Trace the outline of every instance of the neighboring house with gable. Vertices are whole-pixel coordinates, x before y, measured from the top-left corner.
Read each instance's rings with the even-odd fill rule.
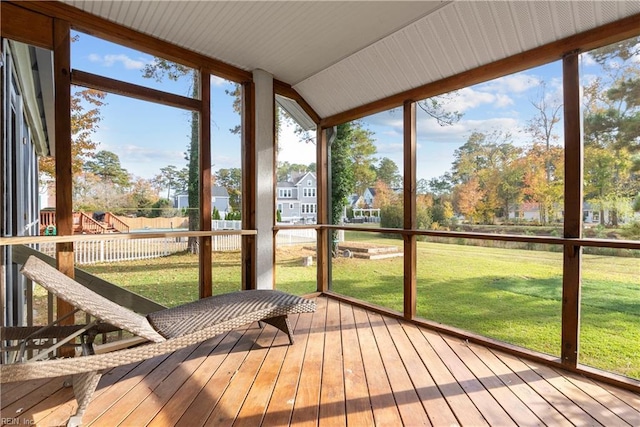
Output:
[[[372,208],[375,198],[376,192],[375,188],[371,187],[364,189],[364,191],[362,197],[362,199],[365,205],[364,207],[368,208]]]
[[[231,212],[230,197],[226,188],[221,186],[213,186],[211,190],[212,196],[212,212],[214,207],[219,211],[221,219],[225,219],[227,213]],[[174,208],[179,209],[185,209],[189,207],[188,198],[188,192],[182,192],[174,195]]]
[[[311,172],[295,173],[286,181],[281,181],[277,183],[276,194],[276,206],[280,214],[282,222],[289,222],[294,223],[298,222],[313,223],[317,222],[317,181],[315,173]]]

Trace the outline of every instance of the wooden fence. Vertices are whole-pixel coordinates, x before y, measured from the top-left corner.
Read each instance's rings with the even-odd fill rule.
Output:
[[[74,243],[75,263],[79,265],[147,259],[166,256],[187,250],[188,237],[169,237],[142,239],[112,239],[106,238],[98,241],[82,241]],[[276,246],[282,246],[316,242],[316,231],[312,229],[302,229],[298,230],[282,230],[277,233]],[[212,251],[236,251],[241,249],[242,241],[242,235],[236,234],[234,235],[218,235],[212,236]],[[55,257],[55,243],[39,243],[39,250],[44,254]]]

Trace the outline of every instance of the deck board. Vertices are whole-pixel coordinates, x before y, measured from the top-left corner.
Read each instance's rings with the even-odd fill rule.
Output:
[[[84,425],[93,426],[294,426],[461,425],[636,426],[640,425],[640,395],[578,375],[455,338],[326,297],[319,297],[317,312],[290,316],[295,338],[295,345],[288,345],[288,337],[271,326],[260,328],[255,324],[222,335],[203,343],[163,356],[113,369],[104,375],[84,417]],[[9,425],[14,419],[43,426],[63,425],[77,406],[71,389],[62,386],[63,378],[9,384],[1,390],[2,420]]]
[[[320,427],[340,425],[346,425],[346,415],[344,385],[344,374],[338,375],[336,373],[343,373],[343,349],[341,340],[340,305],[338,301],[333,300],[329,300],[327,306],[327,317],[324,335],[325,339],[322,374],[321,382],[319,424]]]
[[[340,319],[342,344],[344,349],[344,368],[345,401],[347,424],[353,426],[374,425],[374,420],[366,378],[365,368],[362,351],[358,337],[353,309],[350,305],[341,302],[340,307]]]
[[[370,325],[369,318],[365,310],[358,308],[354,308],[354,317],[358,334],[368,388],[370,401],[372,408],[375,423],[379,425],[401,425],[401,420],[400,413],[393,398],[391,386],[383,365],[381,354],[381,350],[376,342]]]

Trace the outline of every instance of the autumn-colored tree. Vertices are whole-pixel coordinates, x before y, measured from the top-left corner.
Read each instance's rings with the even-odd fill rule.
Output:
[[[100,112],[100,108],[105,104],[104,100],[106,95],[104,92],[92,89],[81,89],[72,93],[71,100],[71,127],[72,139],[71,144],[72,166],[72,172],[75,178],[81,174],[85,161],[93,156],[93,152],[99,144],[91,139],[97,130],[101,119]],[[54,153],[50,153],[50,156],[43,156],[39,158],[39,168],[41,175],[41,181],[50,181],[55,180],[55,162]]]
[[[477,222],[481,219],[482,200],[485,195],[483,190],[480,188],[479,177],[472,177],[467,181],[457,186],[454,191],[454,201],[458,212],[466,217],[467,220],[471,222]]]
[[[400,195],[393,190],[388,184],[381,180],[378,180],[374,186],[375,192],[375,197],[373,201],[373,209],[379,209],[383,207],[394,205],[401,205],[401,199]]]
[[[524,160],[527,166],[524,175],[524,194],[529,202],[537,203],[539,206],[540,223],[545,224],[556,218],[558,210],[562,208],[562,203],[564,187],[564,151],[562,147],[558,146],[551,146],[548,148],[544,143],[536,143],[526,152]]]

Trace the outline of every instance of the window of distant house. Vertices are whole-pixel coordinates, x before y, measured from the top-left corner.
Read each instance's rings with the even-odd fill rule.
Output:
[[[317,213],[317,205],[315,204],[302,204],[302,213],[309,214],[313,214]]]
[[[599,222],[600,220],[600,213],[594,211],[592,214],[592,221],[595,222]]]
[[[316,188],[305,188],[304,187],[303,192],[304,197],[316,197]]]
[[[289,209],[294,209],[294,205],[295,204],[291,203],[290,202]]]
[[[312,185],[312,181],[310,180],[307,181],[307,186],[311,186]]]
[[[278,204],[277,206],[277,210],[281,212],[283,211],[283,206],[282,204]]]
[[[282,198],[292,198],[292,189],[280,189],[279,192],[279,197]]]

